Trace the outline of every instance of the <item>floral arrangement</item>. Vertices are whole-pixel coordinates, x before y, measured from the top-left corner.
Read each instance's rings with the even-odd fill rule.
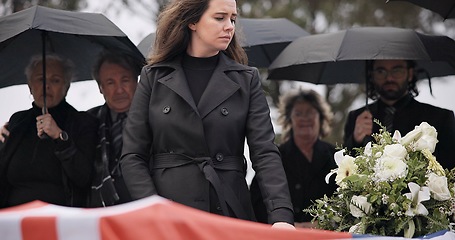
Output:
[[[325,196],[315,201],[309,208],[304,210],[313,216],[313,222],[317,222],[318,228],[336,231],[348,231],[352,233],[391,236],[402,236],[410,238],[414,236],[421,236],[443,230],[452,230],[452,218],[455,206],[455,170],[444,170],[433,155],[437,141],[437,131],[425,121],[403,137],[397,130],[392,137],[379,122],[374,121],[382,127],[380,133],[372,135],[376,143],[369,142],[365,147],[355,149],[357,158],[345,154],[345,149],[338,151],[334,156],[338,167],[326,176],[326,183],[332,174],[336,174],[335,180],[338,186],[336,192],[330,197]]]

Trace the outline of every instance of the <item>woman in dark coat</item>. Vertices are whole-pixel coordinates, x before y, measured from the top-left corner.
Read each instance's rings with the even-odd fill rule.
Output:
[[[273,144],[274,134],[269,114],[269,109],[260,82],[258,70],[244,65],[248,61],[234,34],[237,13],[235,0],[209,0],[203,1],[181,0],[172,2],[161,14],[158,21],[154,51],[147,66],[143,68],[140,81],[134,97],[123,136],[122,167],[125,181],[133,199],[137,199],[156,194],[186,205],[209,212],[254,221],[254,216],[247,185],[245,178],[244,142],[246,138],[249,145],[251,162],[258,176],[259,185],[265,193],[270,223],[284,227],[293,227],[293,214],[287,184],[277,147]]]
[[[4,144],[2,144],[0,152],[0,207],[7,207],[38,200],[59,205],[79,207],[85,207],[88,199],[88,193],[92,172],[93,161],[97,139],[97,120],[89,114],[77,111],[64,100],[69,88],[72,77],[72,64],[55,55],[46,55],[46,101],[48,109],[43,109],[44,104],[42,55],[32,58],[26,70],[26,74],[30,91],[34,99],[31,109],[13,114],[7,126],[10,133]]]
[[[327,195],[332,195],[336,187],[333,177],[328,185],[325,181],[325,176],[333,169],[338,168],[334,160],[335,147],[331,144],[321,140],[321,138],[327,136],[330,132],[331,128],[330,126],[333,115],[329,106],[318,93],[312,90],[306,91],[300,90],[297,92],[291,92],[285,95],[281,100],[279,121],[283,128],[281,138],[282,143],[279,148],[287,178],[294,210],[295,227],[310,227],[314,226],[310,222],[313,218],[308,214],[302,211],[311,205],[313,201]],[[254,206],[255,212],[259,221],[265,222],[263,200],[261,192],[258,187],[256,178],[252,181],[251,190],[252,199]]]

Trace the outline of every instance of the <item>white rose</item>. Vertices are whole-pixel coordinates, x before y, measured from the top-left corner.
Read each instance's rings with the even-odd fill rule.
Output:
[[[372,210],[371,204],[368,202],[366,197],[364,196],[358,196],[354,195],[351,200],[350,207],[350,214],[357,218],[364,216],[365,214],[369,214]]]
[[[399,159],[404,160],[407,155],[407,151],[405,147],[403,145],[399,144],[393,144],[385,146],[384,151],[384,155],[387,156],[394,158],[398,158]]]
[[[438,142],[437,138],[433,136],[428,135],[424,135],[417,141],[415,146],[416,150],[420,150],[427,149],[432,153],[434,152],[436,145]]]
[[[428,122],[422,122],[420,125],[415,127],[415,129],[410,132],[404,137],[401,139],[400,143],[404,145],[408,145],[412,143],[413,141],[413,147],[417,150],[429,149],[433,154],[435,147],[438,141],[437,138],[437,132],[435,128],[427,123]]]
[[[428,179],[428,186],[432,194],[433,198],[439,201],[443,201],[447,200],[451,198],[450,190],[449,190],[447,182],[447,178],[444,176],[440,176],[434,173],[430,173]]]

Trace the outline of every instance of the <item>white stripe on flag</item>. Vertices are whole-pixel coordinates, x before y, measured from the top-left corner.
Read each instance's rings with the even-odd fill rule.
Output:
[[[16,214],[17,215],[11,215],[0,218],[0,239],[17,240],[22,240],[21,225],[21,220],[22,216],[20,216]]]
[[[101,237],[99,229],[99,216],[93,215],[86,212],[81,212],[80,214],[71,216],[68,215],[66,216],[59,215],[57,219],[57,225],[58,239],[61,240],[101,240]]]

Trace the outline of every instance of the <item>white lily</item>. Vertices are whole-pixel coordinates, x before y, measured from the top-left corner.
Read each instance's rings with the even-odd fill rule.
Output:
[[[408,186],[411,192],[403,195],[412,200],[412,204],[406,212],[405,215],[409,216],[422,215],[428,215],[428,211],[424,205],[421,202],[425,201],[430,200],[430,191],[428,187],[421,187],[417,184],[413,182],[409,182]],[[415,206],[414,208],[411,206]]]
[[[395,130],[393,135],[392,140],[394,140],[394,142],[400,142],[401,138],[401,133],[397,130]]]
[[[373,156],[372,155],[372,143],[370,142],[368,142],[365,147],[364,150],[364,155],[368,156],[369,157]]]
[[[334,159],[338,167],[340,167],[342,161],[344,157],[344,155],[345,149],[342,149],[338,151],[334,154]]]
[[[345,150],[344,149],[337,151],[334,155],[334,157],[335,161],[339,168],[331,170],[331,172],[326,175],[325,180],[328,184],[330,178],[335,172],[337,175],[335,179],[335,180],[337,184],[338,185],[342,187],[342,181],[344,178],[353,174],[356,174],[358,167],[355,163],[355,158],[352,157],[348,155],[344,155]]]

